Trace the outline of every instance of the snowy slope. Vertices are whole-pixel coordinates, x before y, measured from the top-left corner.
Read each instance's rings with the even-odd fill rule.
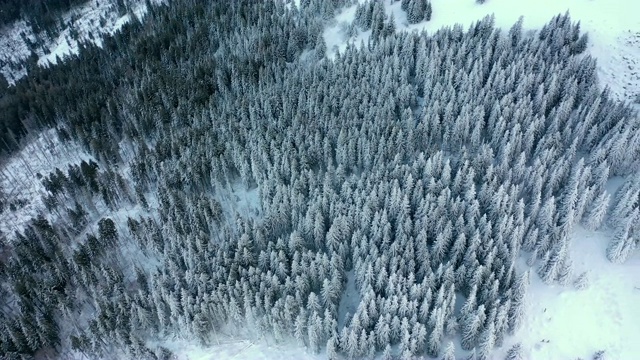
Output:
[[[0,29],[0,73],[11,83],[20,78],[26,75],[26,69],[22,66],[22,62],[28,57],[31,51],[25,40],[26,39],[35,39],[32,28],[24,21],[18,21],[10,25]]]
[[[640,303],[640,257],[638,253],[622,265],[611,264],[606,258],[604,250],[610,235],[605,232],[592,232],[578,227],[573,235],[572,252],[575,275],[592,269],[589,288],[582,290],[566,287],[545,285],[533,273],[524,325],[515,336],[507,340],[502,349],[497,349],[495,358],[500,359],[512,343],[522,342],[525,359],[573,359],[580,357],[587,359],[597,350],[605,350],[610,359],[636,359],[640,353],[640,312],[636,304]],[[430,32],[458,22],[468,25],[490,13],[495,13],[497,25],[508,29],[521,15],[525,15],[525,28],[535,29],[548,21],[552,16],[570,9],[573,20],[582,20],[583,29],[590,33],[590,52],[598,58],[600,79],[603,85],[609,85],[619,99],[631,100],[640,90],[640,18],[631,16],[638,13],[628,1],[625,9],[623,1],[587,0],[560,0],[522,1],[516,6],[510,0],[489,0],[485,5],[478,5],[472,0],[433,0],[434,11],[432,22],[409,26],[398,2],[388,7],[388,12],[394,14],[398,28],[407,30],[424,29]],[[15,230],[29,216],[44,208],[39,196],[45,191],[40,182],[31,177],[24,168],[27,163],[32,171],[44,173],[89,157],[71,145],[51,145],[41,136],[7,164],[3,165],[3,172],[20,177],[19,181],[6,176],[0,179],[2,187],[14,194],[21,194],[28,202],[24,209],[10,215],[0,214],[1,231]],[[219,359],[318,359],[325,356],[309,354],[307,350],[293,343],[277,345],[267,342],[257,342],[229,338],[206,348],[193,345],[186,341],[162,344],[178,353],[180,359],[198,360]],[[68,17],[89,38],[93,32],[104,34],[111,33],[131,19],[129,14],[110,18],[108,26],[102,27],[93,20],[99,10],[76,9],[80,17]],[[355,14],[355,7],[350,7],[339,14],[334,25],[327,27],[324,33],[328,49],[344,49],[347,25]],[[70,39],[68,32],[63,32],[40,56],[40,64],[55,63],[56,57],[77,52],[77,43]],[[30,36],[28,25],[24,23],[7,31],[12,37],[0,37],[0,57],[9,54],[4,46],[12,46],[11,56],[18,59],[26,44],[22,39]],[[231,193],[222,195],[236,201],[227,202],[240,208],[258,211],[258,190],[246,192],[234,188]],[[369,36],[365,31],[351,40],[357,43]],[[42,147],[49,147],[49,155],[40,155]],[[25,76],[18,71],[10,76]]]
[[[532,271],[526,315],[523,326],[513,337],[506,339],[503,347],[495,350],[494,359],[503,359],[508,349],[515,343],[521,343],[524,359],[590,359],[596,351],[604,350],[608,359],[636,359],[640,357],[640,313],[640,255],[636,254],[624,264],[612,264],[606,259],[605,250],[612,234],[605,232],[593,232],[577,226],[572,237],[571,257],[574,263],[574,277],[587,272],[590,286],[580,291],[571,286],[547,285]],[[459,23],[466,27],[490,14],[494,14],[496,26],[508,29],[524,15],[523,28],[536,31],[554,16],[569,11],[573,21],[580,21],[582,30],[589,33],[588,52],[597,59],[599,80],[603,88],[607,85],[616,99],[633,102],[640,92],[640,5],[628,0],[550,0],[532,1],[490,0],[481,5],[472,0],[432,0],[433,12],[431,21],[409,26],[400,2],[391,3],[385,2],[388,15],[395,17],[397,30],[434,32],[443,27]],[[367,41],[371,31],[360,32],[348,38],[348,27],[355,17],[356,6],[351,6],[339,13],[333,23],[325,29],[324,34],[329,56],[345,49],[347,42],[358,45],[362,41]],[[523,261],[523,272],[527,268]],[[459,356],[467,356],[462,351]]]
[[[312,354],[298,344],[292,343],[286,343],[276,344],[272,341],[269,342],[261,341],[227,338],[225,337],[214,345],[204,348],[185,341],[180,341],[164,342],[162,345],[176,354],[179,360],[221,360],[244,359],[267,360],[267,359],[290,360],[315,360],[326,359],[326,354]]]
[[[63,15],[61,21],[65,27],[54,39],[43,33],[36,34],[30,24],[21,20],[0,29],[0,72],[11,84],[27,74],[23,62],[34,52],[38,57],[38,65],[45,66],[57,63],[58,58],[62,59],[66,56],[77,54],[79,50],[79,42],[92,42],[102,47],[102,37],[114,35],[122,26],[130,21],[132,15],[140,19],[147,13],[145,2],[141,0],[132,1],[131,14],[118,14],[112,0],[92,0],[81,6],[75,8]],[[37,38],[43,40],[45,45],[41,47],[35,48],[29,44],[28,40],[33,41]],[[165,0],[152,0],[153,4],[161,3]]]
[[[521,343],[524,359],[591,359],[596,351],[604,350],[607,359],[637,359],[640,355],[640,311],[637,306],[640,302],[640,257],[637,253],[624,264],[612,264],[606,259],[605,250],[612,234],[605,231],[593,232],[577,226],[572,236],[571,255],[574,265],[574,278],[586,271],[590,285],[580,291],[573,286],[545,285],[533,270],[523,325],[515,335],[506,339],[502,347],[496,349],[492,359],[503,359],[507,351],[513,344]],[[554,16],[569,11],[574,21],[581,21],[583,31],[587,31],[590,36],[589,52],[598,59],[599,78],[601,85],[610,87],[614,96],[623,101],[633,100],[640,91],[640,17],[635,16],[637,7],[632,1],[566,0],[519,1],[505,0],[489,0],[483,5],[476,4],[474,0],[433,0],[433,21],[409,26],[399,3],[385,2],[388,14],[394,15],[398,30],[423,30],[433,32],[442,27],[462,23],[465,27],[489,14],[495,14],[496,25],[508,29],[523,15],[525,29],[534,30],[545,24]],[[224,341],[207,349],[185,343],[174,343],[168,346],[186,360],[233,359],[307,359],[324,358],[323,354],[314,355],[294,344],[276,346],[247,340]],[[345,49],[347,42],[357,44],[368,39],[370,31],[349,34],[349,26],[355,17],[356,5],[341,11],[323,33],[329,56]],[[523,258],[521,271],[528,269]],[[458,351],[463,360],[468,352]]]
[[[636,252],[623,264],[613,264],[605,256],[606,248],[613,235],[607,230],[592,232],[578,225],[573,233],[570,251],[573,262],[573,272],[575,277],[586,272],[588,280],[586,289],[578,290],[573,287],[547,286],[536,276],[532,276],[532,285],[529,290],[529,299],[524,325],[510,343],[521,342],[527,358],[535,359],[556,358],[591,358],[595,352],[604,350],[608,359],[636,359],[640,353],[640,311],[637,306],[640,301],[640,254]],[[616,177],[609,180],[606,189],[612,196],[624,182],[624,178]]]
[[[409,25],[398,1],[391,5],[385,0],[387,13],[394,16],[398,30],[424,30],[434,32],[445,26],[451,26],[458,23],[466,27],[490,14],[494,14],[496,26],[508,29],[517,21],[520,16],[524,16],[523,28],[528,29],[538,29],[554,16],[568,11],[574,21],[580,21],[582,30],[589,33],[590,44],[587,50],[598,59],[599,78],[603,86],[609,86],[613,94],[620,100],[633,101],[640,92],[640,4],[632,0],[541,0],[537,1],[489,0],[481,5],[472,0],[432,0],[433,12],[432,21]],[[346,34],[346,24],[350,23],[355,15],[355,5],[345,9],[337,16],[334,24],[325,30],[324,35],[330,55],[336,49],[345,49],[347,40],[356,44],[368,38],[370,31],[362,33],[348,40]]]
[[[38,64],[43,65],[49,63],[56,64],[56,57],[62,58],[65,56],[78,53],[78,41],[71,36],[72,31],[76,31],[81,42],[86,41],[90,41],[100,46],[102,45],[102,37],[112,35],[118,31],[122,26],[131,20],[131,14],[125,14],[120,16],[116,13],[114,8],[109,0],[103,0],[96,2],[90,2],[67,13],[63,18],[64,23],[67,24],[67,28],[55,39],[50,43],[47,51],[40,55]],[[146,14],[146,5],[142,2],[140,2],[132,8],[134,13],[140,16]],[[101,17],[105,21],[101,23]]]
[[[515,342],[521,342],[525,359],[590,359],[596,351],[604,350],[608,359],[637,359],[640,353],[640,310],[637,306],[640,302],[640,257],[638,252],[623,264],[614,264],[605,259],[605,250],[610,238],[606,232],[592,232],[578,226],[573,234],[571,256],[574,263],[574,276],[588,271],[589,285],[585,290],[578,290],[571,286],[545,285],[536,274],[532,275],[527,310],[523,326],[497,355],[505,351]]]
[[[16,231],[22,231],[29,219],[36,216],[45,209],[43,198],[47,192],[42,182],[38,177],[38,173],[43,177],[47,176],[57,168],[66,171],[70,164],[78,164],[84,161],[95,160],[83,150],[78,144],[69,142],[64,143],[60,142],[54,130],[49,130],[42,133],[35,139],[29,143],[19,152],[10,158],[7,163],[0,164],[0,188],[8,198],[18,202],[15,210],[6,209],[0,213],[0,231],[5,234],[12,234]]]

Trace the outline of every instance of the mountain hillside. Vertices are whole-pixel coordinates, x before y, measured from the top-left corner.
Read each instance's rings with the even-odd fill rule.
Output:
[[[637,311],[640,228],[640,118],[631,100],[635,87],[608,76],[607,67],[621,69],[627,55],[607,59],[606,40],[634,29],[633,20],[621,16],[615,31],[601,27],[609,18],[595,19],[596,2],[577,11],[578,1],[523,6],[520,10],[539,11],[521,19],[503,0],[442,2],[437,0],[367,1],[333,0],[203,2],[194,0],[176,0],[125,7],[101,27],[92,22],[93,3],[71,9],[79,14],[45,46],[54,54],[78,51],[76,55],[54,60],[44,52],[26,62],[14,57],[27,74],[0,86],[0,351],[8,359],[227,359],[237,358],[346,359],[376,358],[483,359],[632,359],[639,350],[635,340],[640,334]],[[79,46],[71,40],[99,33],[110,34]],[[143,22],[135,21],[137,12],[147,11]]]

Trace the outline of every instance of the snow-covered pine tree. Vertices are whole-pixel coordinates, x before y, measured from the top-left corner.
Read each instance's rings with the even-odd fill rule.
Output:
[[[335,336],[331,336],[327,341],[326,348],[326,352],[327,358],[331,360],[335,360],[339,359],[339,357],[337,339]]]
[[[587,271],[583,272],[575,279],[574,283],[574,287],[579,290],[582,290],[588,288],[589,284],[589,273],[590,272]]]
[[[481,304],[474,312],[465,318],[462,322],[462,338],[461,345],[464,350],[470,350],[474,348],[477,344],[478,338],[480,334],[485,315],[485,305]]]
[[[495,345],[495,324],[491,321],[482,332],[479,339],[480,352],[479,357],[480,360],[485,360],[490,358],[492,349]]]
[[[455,347],[453,343],[454,342],[449,341],[446,347],[445,346],[444,354],[442,358],[442,360],[456,360],[455,353]]]
[[[523,319],[527,291],[530,281],[530,274],[528,270],[520,276],[516,281],[513,294],[511,305],[509,309],[508,315],[509,333],[512,334],[520,327]]]
[[[324,334],[322,320],[318,314],[314,311],[311,316],[308,322],[307,328],[309,343],[309,347],[313,353],[319,353],[320,346],[323,341]]]
[[[382,360],[391,360],[394,358],[393,355],[391,346],[388,342],[385,346],[383,351],[381,357]]]
[[[600,350],[596,352],[595,352],[593,356],[593,360],[606,360],[607,358],[606,354],[604,350]]]
[[[427,0],[410,0],[407,7],[407,18],[410,24],[415,24],[425,20],[425,13],[427,10]]]
[[[302,345],[306,345],[307,337],[307,330],[306,332],[307,325],[307,317],[305,312],[301,311],[296,317],[294,325],[294,336],[298,342]]]
[[[522,348],[521,343],[516,343],[508,350],[506,356],[505,360],[524,360],[523,352]]]
[[[540,265],[538,266],[537,273],[540,277],[545,283],[550,284],[556,279],[558,271],[561,265],[563,255],[554,250],[550,250],[545,253]]]
[[[629,256],[636,246],[636,241],[630,232],[632,224],[637,221],[638,217],[640,214],[640,209],[636,208],[628,215],[626,219],[620,220],[623,224],[616,232],[613,239],[607,247],[606,252],[607,258],[614,263],[623,263]]]
[[[583,223],[586,228],[590,230],[598,230],[605,219],[610,202],[610,195],[606,191],[602,191],[598,196],[591,204],[585,212],[583,216]]]

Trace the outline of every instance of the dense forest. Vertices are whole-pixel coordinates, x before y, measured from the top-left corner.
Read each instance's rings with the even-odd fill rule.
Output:
[[[58,17],[63,13],[71,9],[75,6],[86,3],[89,0],[4,0],[0,5],[0,26],[5,25],[22,18],[45,27],[53,24]]]
[[[103,0],[3,0],[0,4],[0,27],[21,19],[27,21],[39,29],[48,30],[52,27],[57,26],[62,15],[80,5],[89,4],[92,2],[105,1]],[[112,0],[112,3],[119,8],[125,8],[130,5],[131,0]]]
[[[329,58],[322,34],[325,23],[350,0],[302,0],[297,8],[292,1],[214,1],[174,0],[151,9],[144,23],[134,20],[100,48],[86,44],[78,57],[48,69],[30,66],[29,75],[12,86],[0,85],[1,145],[7,157],[22,148],[26,134],[53,127],[58,142],[78,142],[94,159],[33,177],[45,185],[47,210],[17,232],[0,236],[0,351],[7,359],[70,358],[79,354],[91,358],[171,359],[162,341],[181,334],[211,346],[221,331],[284,341],[291,339],[330,358],[419,357],[454,359],[457,344],[472,358],[485,359],[520,327],[529,277],[538,276],[545,282],[580,286],[585,277],[573,273],[568,250],[573,225],[580,223],[591,229],[609,226],[616,234],[606,253],[610,260],[622,263],[637,246],[640,232],[640,180],[628,180],[611,199],[604,187],[609,177],[637,172],[640,158],[640,122],[630,107],[614,101],[597,85],[595,60],[583,53],[589,39],[567,15],[558,15],[537,33],[524,33],[521,21],[509,29],[496,29],[490,16],[466,29],[458,25],[434,33],[396,32],[394,22],[374,0],[357,5],[356,31],[372,31],[368,41]],[[229,205],[230,194],[258,192],[259,212],[238,211]],[[402,1],[412,23],[430,19],[432,9],[428,0]],[[357,300],[353,313],[343,312],[346,295]],[[508,351],[509,360],[523,359],[519,345]],[[123,207],[139,209],[137,216],[122,215]],[[531,270],[517,266],[523,256]]]

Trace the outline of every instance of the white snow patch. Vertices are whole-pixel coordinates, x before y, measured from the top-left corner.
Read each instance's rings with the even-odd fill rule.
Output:
[[[345,291],[342,296],[340,300],[338,311],[338,329],[341,330],[345,325],[346,320],[346,315],[349,314],[351,318],[356,312],[361,300],[361,297],[356,287],[355,280],[355,275],[353,270],[346,273],[347,283]]]
[[[605,186],[605,190],[611,195],[611,199],[613,199],[614,198],[616,193],[621,186],[627,181],[627,178],[620,176],[615,176],[617,177],[613,177],[608,180]]]
[[[223,208],[223,211],[230,220],[234,219],[236,213],[246,217],[256,218],[261,215],[260,195],[258,187],[248,189],[240,182],[232,183],[230,189],[221,187],[219,188],[223,190],[218,191],[218,199]]]
[[[21,20],[14,23],[12,25],[3,27],[0,31],[0,73],[6,78],[9,83],[13,83],[27,73],[23,63],[29,56],[31,52],[26,40],[34,41],[35,37],[32,29],[26,22]]]
[[[348,43],[358,45],[363,41],[366,43],[372,31],[360,32],[355,36],[349,37],[348,32],[348,27],[354,20],[357,7],[355,4],[340,11],[330,26],[327,26],[324,31],[323,35],[327,49],[327,57],[334,58],[336,51],[343,52],[346,48]]]
[[[216,341],[213,342],[217,345],[206,347],[184,341],[175,341],[162,343],[162,345],[176,354],[178,360],[220,360],[243,359],[253,359],[257,360],[264,359],[293,360],[315,360],[326,359],[326,354],[322,353],[318,354],[312,354],[306,349],[291,341],[280,343],[276,343],[272,341],[268,342],[261,340],[250,340],[229,338]]]
[[[558,285],[547,286],[534,272],[528,294],[528,301],[524,324],[514,337],[508,339],[504,347],[496,352],[496,356],[505,353],[513,343],[521,342],[525,359],[572,359],[579,358],[590,359],[596,351],[604,350],[608,359],[636,359],[640,353],[640,318],[640,276],[640,254],[636,253],[625,264],[613,264],[605,258],[605,249],[611,238],[608,233],[589,231],[579,226],[575,230],[572,238],[571,255],[574,265],[574,275],[578,275],[585,271],[589,273],[589,286],[583,290],[577,290],[570,285],[566,288]]]
[[[598,74],[602,86],[608,86],[615,97],[620,100],[633,101],[640,92],[640,17],[638,13],[640,6],[633,0],[551,0],[525,1],[499,0],[489,0],[484,4],[478,4],[472,0],[432,0],[433,12],[431,21],[411,25],[407,22],[406,13],[402,11],[400,2],[384,2],[387,14],[395,17],[397,30],[424,30],[434,32],[443,27],[458,24],[467,27],[488,15],[494,14],[496,26],[507,29],[517,22],[520,16],[524,17],[523,26],[525,30],[539,29],[554,16],[569,11],[572,21],[580,21],[582,30],[589,33],[589,41],[588,52],[598,59]],[[359,44],[361,40],[366,39],[368,31],[354,38],[347,38],[346,33],[339,30],[353,21],[355,14],[355,5],[345,9],[336,17],[336,21],[325,29],[324,36],[330,56],[336,49],[343,51],[347,42]]]
[[[112,30],[111,28],[110,34],[114,34],[118,31],[126,24],[131,21],[131,17],[128,13],[118,19],[114,24]]]
[[[93,160],[77,143],[69,142],[60,142],[55,130],[49,130],[42,133],[34,140],[13,156],[5,163],[0,165],[0,188],[8,199],[23,202],[14,212],[8,208],[0,213],[0,231],[5,234],[12,234],[16,231],[23,231],[26,223],[45,209],[43,198],[47,192],[41,180],[37,178],[37,173],[45,177],[58,168],[66,173],[68,165]]]

